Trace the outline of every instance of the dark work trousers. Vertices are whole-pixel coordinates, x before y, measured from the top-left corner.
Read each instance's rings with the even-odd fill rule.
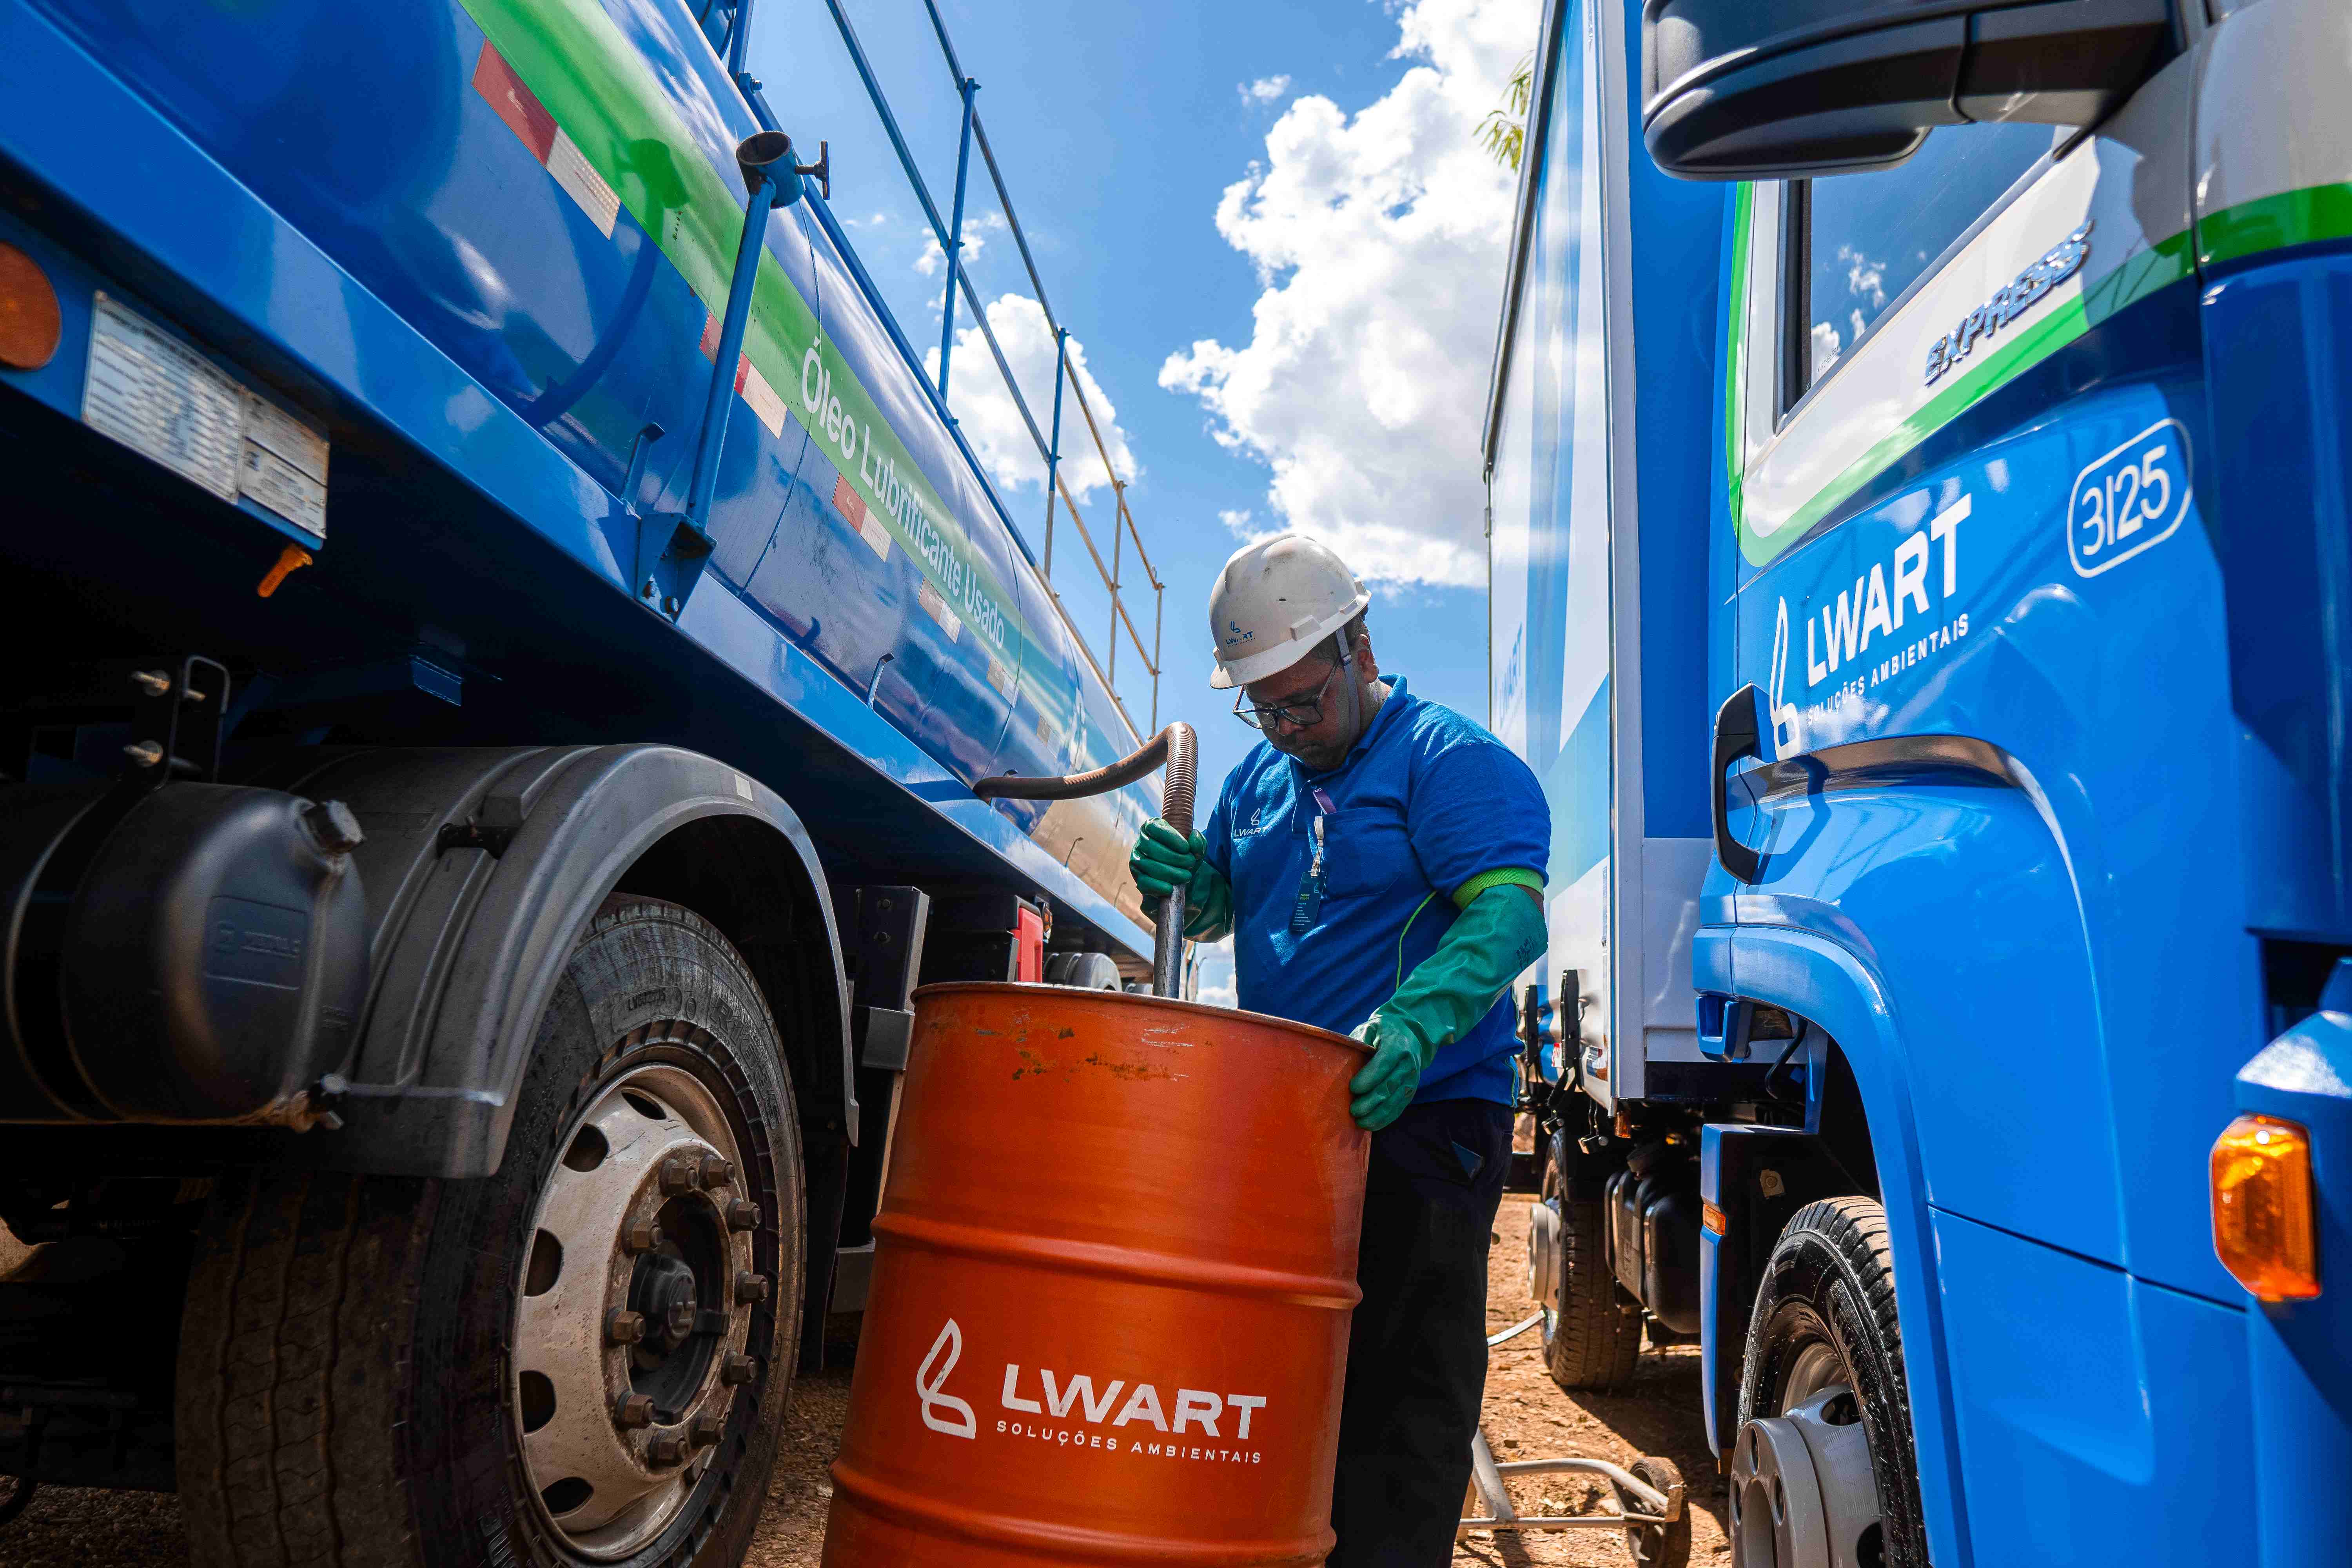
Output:
[[[1371,1140],[1358,1276],[1363,1298],[1353,1312],[1333,1492],[1334,1568],[1444,1568],[1450,1562],[1471,1468],[1471,1447],[1481,1408],[1486,1364],[1486,1282],[1492,1229],[1509,1163],[1512,1111],[1504,1104],[1477,1099],[1416,1103]]]

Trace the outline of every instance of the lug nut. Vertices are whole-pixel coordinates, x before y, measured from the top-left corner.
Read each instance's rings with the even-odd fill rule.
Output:
[[[761,1226],[761,1215],[759,1206],[746,1201],[738,1200],[726,1205],[724,1217],[728,1229],[737,1232],[756,1231]]]
[[[668,1337],[675,1341],[684,1339],[692,1332],[698,1315],[697,1303],[689,1298],[673,1302],[667,1310],[665,1323]]]
[[[613,1310],[606,1319],[606,1331],[608,1342],[617,1344],[635,1344],[643,1341],[645,1331],[645,1320],[638,1312],[625,1308]]]
[[[747,1270],[736,1273],[734,1283],[734,1297],[738,1304],[753,1304],[765,1300],[769,1293],[770,1283],[767,1278]]]
[[[160,670],[143,670],[133,672],[131,680],[149,695],[160,697],[168,693],[172,686],[172,680],[169,675]]]
[[[658,1225],[650,1220],[638,1220],[626,1226],[623,1234],[622,1244],[625,1251],[632,1255],[652,1252],[660,1247],[664,1235]]]
[[[698,1173],[700,1184],[705,1189],[714,1189],[723,1186],[732,1179],[734,1173],[732,1163],[715,1153],[706,1153],[700,1157]]]
[[[617,1426],[625,1429],[642,1428],[651,1425],[655,1408],[651,1396],[641,1394],[631,1393],[616,1396],[613,1407],[613,1418]]]
[[[715,1446],[719,1440],[723,1427],[722,1418],[717,1414],[706,1412],[693,1416],[688,1430],[688,1440],[694,1448],[698,1449]]]
[[[682,1157],[673,1156],[663,1159],[658,1169],[658,1184],[660,1192],[667,1196],[676,1196],[693,1190],[697,1184],[697,1177],[693,1163]]]
[[[756,1375],[757,1365],[750,1356],[730,1352],[721,1362],[719,1380],[723,1386],[735,1387],[749,1384]]]
[[[674,1432],[663,1432],[654,1436],[647,1445],[647,1458],[655,1467],[673,1467],[683,1463],[690,1452],[686,1437]]]
[[[153,767],[163,760],[163,748],[158,743],[148,740],[126,745],[123,749],[124,754],[136,765],[142,768]]]

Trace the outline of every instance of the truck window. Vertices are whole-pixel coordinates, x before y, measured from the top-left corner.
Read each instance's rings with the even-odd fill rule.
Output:
[[[1792,405],[1854,349],[1870,329],[1977,219],[1988,211],[2054,142],[2052,127],[2035,124],[1984,124],[1937,129],[1910,160],[1892,170],[1823,178],[1790,184],[1787,233],[1791,246],[1783,274],[1791,295],[1782,320],[1791,324],[1783,374],[1784,407]]]

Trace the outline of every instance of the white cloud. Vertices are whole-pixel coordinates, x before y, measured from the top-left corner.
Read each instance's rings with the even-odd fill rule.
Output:
[[[989,231],[1007,229],[1005,220],[997,213],[967,214],[962,233],[963,265],[969,270],[985,249]],[[926,237],[923,250],[913,263],[915,271],[925,277],[944,277],[945,253],[934,234]]]
[[[936,278],[941,276],[945,265],[944,251],[934,237],[926,240],[924,248],[913,263],[913,269],[924,278]],[[964,252],[967,266],[976,258],[984,247],[984,238],[977,234],[966,237]]]
[[[1001,489],[1029,489],[1043,492],[1045,465],[976,323],[958,326],[950,402],[966,437]],[[1035,300],[1010,291],[987,304],[987,318],[1041,432],[1049,435],[1056,354],[1052,332]],[[1140,472],[1112,402],[1088,369],[1083,343],[1073,334],[1067,343],[1069,362],[1091,405],[1108,451],[1121,478],[1131,484]],[[1108,479],[1074,401],[1066,392],[1061,473],[1072,494],[1082,501],[1108,487]],[[936,378],[939,352],[935,347],[925,351],[925,371]]]
[[[1237,90],[1244,103],[1252,106],[1266,104],[1277,100],[1287,93],[1292,80],[1289,75],[1284,74],[1257,79],[1239,87]]]
[[[1849,290],[1855,298],[1867,300],[1874,310],[1883,309],[1887,301],[1884,289],[1885,262],[1874,260],[1853,247],[1843,245],[1838,247],[1838,259],[1847,264],[1847,280]]]
[[[1237,534],[1247,536],[1254,513],[1249,509],[1237,510],[1219,510],[1219,518],[1227,529]]]
[[[1827,321],[1817,321],[1811,324],[1810,335],[1811,380],[1819,381],[1835,363],[1842,350],[1842,340],[1835,327]]]
[[[1475,132],[1532,40],[1536,9],[1524,0],[1412,0],[1398,12],[1401,37],[1393,57],[1413,62],[1386,95],[1351,115],[1320,94],[1295,100],[1267,134],[1265,158],[1224,191],[1215,216],[1220,234],[1255,265],[1261,282],[1250,342],[1238,347],[1204,338],[1165,360],[1159,384],[1200,398],[1219,442],[1269,467],[1270,524],[1309,531],[1335,546],[1367,577],[1447,585],[1482,585],[1486,578],[1478,446],[1510,224],[1514,177],[1477,144]],[[1261,526],[1248,518],[1228,524],[1243,534]]]

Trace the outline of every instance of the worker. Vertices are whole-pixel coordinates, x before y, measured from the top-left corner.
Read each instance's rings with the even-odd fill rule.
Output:
[[[1353,1121],[1372,1133],[1333,1495],[1334,1568],[1438,1568],[1450,1563],[1483,1394],[1488,1245],[1509,1160],[1516,1043],[1507,988],[1545,950],[1541,898],[1550,815],[1531,769],[1479,724],[1381,674],[1367,624],[1368,594],[1335,552],[1305,536],[1283,535],[1244,547],[1225,563],[1210,597],[1216,689],[1238,688],[1235,712],[1264,737],[1225,781],[1202,831],[1183,837],[1161,820],[1146,823],[1129,868],[1150,911],[1175,888],[1186,889],[1189,937],[1233,936],[1239,1006],[1346,1033],[1372,1049],[1349,1085]]]

